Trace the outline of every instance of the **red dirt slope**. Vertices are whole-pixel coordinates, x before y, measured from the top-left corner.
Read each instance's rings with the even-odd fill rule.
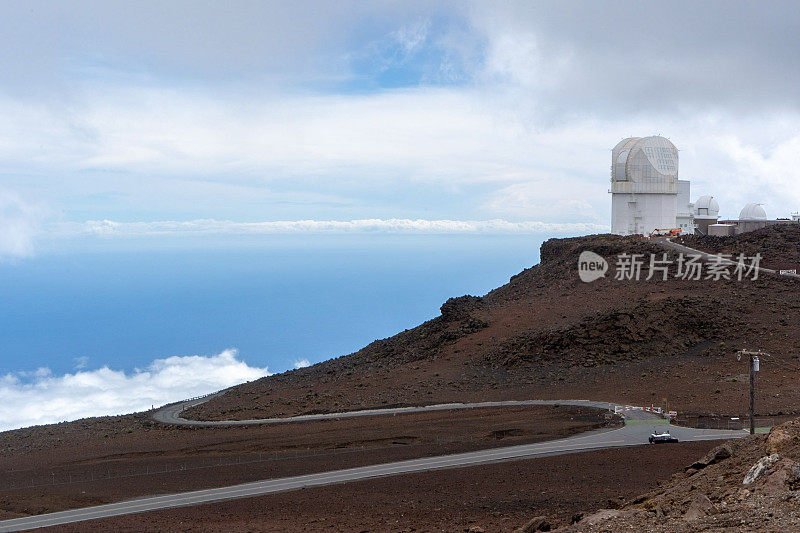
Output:
[[[774,277],[740,281],[681,280],[621,281],[614,279],[614,264],[619,253],[664,254],[659,245],[639,238],[601,235],[570,239],[552,239],[542,244],[541,263],[511,278],[510,282],[482,297],[464,296],[446,301],[441,316],[388,339],[379,340],[353,354],[235,387],[223,395],[186,413],[188,417],[203,419],[248,418],[454,401],[538,398],[582,398],[644,404],[665,402],[682,413],[740,415],[746,408],[745,366],[735,360],[735,350],[746,347],[769,350],[774,356],[762,366],[758,404],[760,414],[798,413],[800,389],[785,386],[800,377],[797,348],[800,344],[798,281]],[[608,258],[612,268],[606,278],[583,284],[577,277],[577,256],[586,249]],[[780,226],[769,231],[787,233],[763,241],[760,251],[772,258],[784,253],[784,244],[794,238],[793,229]]]

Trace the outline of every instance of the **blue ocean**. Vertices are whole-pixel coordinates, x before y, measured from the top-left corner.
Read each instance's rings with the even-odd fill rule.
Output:
[[[539,246],[546,236],[418,236],[387,235],[331,236],[283,236],[210,240],[199,238],[187,243],[124,242],[67,243],[46,248],[33,257],[0,264],[0,339],[2,343],[0,374],[16,373],[23,376],[45,367],[56,376],[82,369],[107,367],[128,372],[169,356],[210,355],[235,347],[244,363],[278,372],[293,368],[299,359],[313,363],[352,352],[375,339],[384,338],[438,315],[440,306],[448,297],[469,294],[480,295],[507,282],[510,276],[538,262]]]

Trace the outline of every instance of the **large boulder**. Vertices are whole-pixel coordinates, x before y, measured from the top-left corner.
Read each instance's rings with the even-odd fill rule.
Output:
[[[711,450],[702,458],[694,463],[689,467],[686,470],[694,469],[695,471],[700,470],[706,467],[720,462],[732,456],[733,450],[729,444],[724,444],[719,446],[718,446]]]
[[[743,481],[743,485],[747,485],[751,484],[760,478],[765,474],[780,460],[780,456],[777,454],[770,454],[772,455],[765,456],[758,460],[751,468],[746,475]]]
[[[585,516],[575,525],[581,528],[592,527],[599,526],[605,522],[610,520],[636,518],[640,519],[648,516],[648,512],[640,509],[620,510],[602,509],[594,513]]]
[[[448,322],[460,321],[471,317],[471,313],[480,307],[483,301],[482,298],[469,295],[448,299],[440,308],[441,314],[444,320]]]
[[[709,498],[703,494],[699,494],[695,496],[683,517],[687,521],[695,521],[710,514],[714,507]]]
[[[800,421],[795,420],[773,427],[770,431],[765,444],[766,453],[770,455],[775,454],[797,458],[800,458]]]
[[[522,526],[513,531],[516,533],[526,533],[545,532],[551,530],[551,526],[548,520],[544,516],[540,516],[532,519]]]
[[[782,458],[775,463],[764,477],[764,480],[757,489],[758,493],[772,495],[779,495],[783,494],[789,490],[796,490],[800,485],[800,464],[790,459]]]

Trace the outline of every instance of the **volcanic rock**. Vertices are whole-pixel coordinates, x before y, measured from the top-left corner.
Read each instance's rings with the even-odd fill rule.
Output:
[[[779,461],[780,457],[778,454],[770,454],[772,455],[762,457],[753,465],[744,478],[743,485],[748,485],[753,483],[771,469],[773,465]]]

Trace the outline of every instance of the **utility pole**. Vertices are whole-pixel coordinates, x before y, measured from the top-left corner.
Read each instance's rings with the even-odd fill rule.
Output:
[[[740,350],[737,354],[737,360],[741,360],[742,356],[749,356],[749,375],[750,389],[749,408],[750,430],[751,435],[755,433],[754,411],[755,397],[755,373],[759,371],[760,367],[760,361],[759,356],[769,356],[771,355],[760,350],[756,351]]]

